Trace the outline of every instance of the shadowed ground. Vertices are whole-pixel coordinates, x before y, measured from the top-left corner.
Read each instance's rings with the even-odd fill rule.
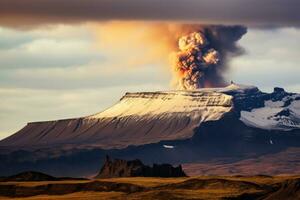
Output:
[[[245,199],[258,200],[279,199],[292,200],[300,198],[300,176],[280,176],[274,177],[260,175],[262,176],[225,176],[227,177],[216,176],[181,178],[117,178],[107,179],[85,180],[42,181],[28,182],[0,182],[0,199],[23,199],[27,200],[48,199],[140,199],[207,199]]]

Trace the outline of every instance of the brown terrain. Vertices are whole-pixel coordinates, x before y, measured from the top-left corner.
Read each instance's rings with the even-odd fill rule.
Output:
[[[191,176],[196,176],[200,174],[211,175],[216,175],[220,174],[227,175],[240,175],[238,174],[247,175],[259,174],[272,175],[293,175],[300,175],[300,148],[289,148],[278,153],[264,155],[257,158],[246,159],[239,161],[229,161],[223,160],[198,163],[193,163],[183,164],[183,168],[186,173]]]
[[[203,199],[207,200],[215,199],[231,199],[272,200],[276,199],[293,200],[300,198],[300,176],[277,176],[273,177],[260,175],[262,176],[212,176],[172,178],[160,178],[140,177],[120,178],[85,180],[44,181],[23,182],[19,181],[0,182],[0,199],[17,199],[32,200],[55,199],[109,199],[130,199],[134,200],[141,199]]]

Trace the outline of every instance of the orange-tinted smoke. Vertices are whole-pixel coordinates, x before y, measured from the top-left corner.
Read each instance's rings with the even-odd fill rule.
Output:
[[[223,73],[227,68],[227,61],[230,55],[239,54],[240,48],[235,44],[246,32],[246,28],[241,26],[225,26],[193,24],[167,23],[161,23],[149,22],[145,23],[139,22],[106,22],[108,23],[92,24],[91,26],[99,39],[98,45],[107,52],[115,55],[116,59],[121,59],[124,64],[124,68],[128,67],[131,68],[158,63],[164,66],[168,66],[168,71],[172,72],[173,76],[172,85],[178,89],[197,89],[203,87],[212,87],[223,86],[226,82],[223,77]],[[180,39],[191,34],[202,35],[205,41],[205,45],[190,48],[184,49],[180,49]],[[197,59],[198,56],[202,62],[201,67],[198,62],[191,62],[192,64],[199,64],[198,67],[185,67],[179,64],[182,60],[189,61],[189,59]],[[202,66],[203,62],[208,65]],[[194,56],[189,56],[191,54]]]

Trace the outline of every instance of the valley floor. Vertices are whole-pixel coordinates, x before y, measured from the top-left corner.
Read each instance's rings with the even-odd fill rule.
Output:
[[[69,199],[76,200],[87,199],[91,200],[96,199],[128,199],[132,200],[145,199],[159,199],[163,200],[172,199],[203,199],[207,200],[218,199],[262,199],[264,200],[279,199],[289,200],[300,199],[300,176],[277,176],[273,177],[260,175],[262,176],[208,176],[181,178],[118,178],[106,179],[84,180],[51,181],[29,182],[0,182],[0,199],[13,199],[36,200],[52,199],[65,200]]]

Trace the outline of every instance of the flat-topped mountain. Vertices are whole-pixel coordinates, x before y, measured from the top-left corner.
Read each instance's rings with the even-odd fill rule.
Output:
[[[1,141],[0,146],[28,149],[35,148],[55,147],[63,145],[81,147],[97,147],[105,149],[124,148],[130,145],[139,145],[155,143],[165,140],[178,140],[190,138],[194,135],[194,129],[200,126],[202,122],[219,120],[225,113],[235,112],[237,116],[241,115],[240,119],[247,125],[261,128],[282,129],[291,129],[300,128],[299,105],[299,95],[292,95],[281,91],[275,91],[271,94],[262,93],[256,87],[250,86],[243,86],[232,84],[225,88],[214,88],[191,91],[142,92],[140,93],[127,93],[122,97],[118,103],[104,111],[96,114],[81,118],[29,123],[22,129],[15,134]],[[279,95],[283,92],[282,98],[277,98],[275,102],[272,99],[272,95]]]
[[[81,118],[52,121],[28,123],[25,127],[15,134],[0,142],[0,146],[7,146],[27,148],[59,146],[58,145],[90,146],[108,149],[117,148],[123,148],[132,145],[150,144],[164,140],[172,140],[189,138],[193,136],[193,129],[200,125],[204,121],[218,120],[225,113],[229,112],[233,109],[232,96],[219,92],[211,90],[201,90],[197,91],[180,91],[160,92],[126,93],[117,104],[106,110],[97,114]]]
[[[262,155],[279,153],[288,149],[300,147],[300,95],[295,93],[289,93],[280,88],[275,88],[272,93],[264,93],[254,86],[248,86],[232,84],[224,88],[209,88],[187,91],[171,91],[126,93],[116,104],[102,112],[80,118],[28,123],[25,127],[16,133],[0,142],[0,158],[3,162],[0,166],[0,171],[11,170],[11,173],[19,172],[19,167],[26,163],[26,170],[36,170],[53,174],[57,176],[76,176],[91,175],[97,173],[99,162],[107,154],[120,158],[129,159],[140,159],[147,164],[156,163],[169,163],[174,164],[208,162],[208,161],[233,162],[250,158],[257,158]],[[56,171],[52,168],[59,164],[60,170]],[[280,174],[283,170],[277,169],[271,170]],[[293,166],[300,166],[300,162],[296,161]],[[85,165],[82,160],[86,161],[90,165]],[[72,169],[67,168],[72,164]],[[294,171],[290,169],[286,171]]]

